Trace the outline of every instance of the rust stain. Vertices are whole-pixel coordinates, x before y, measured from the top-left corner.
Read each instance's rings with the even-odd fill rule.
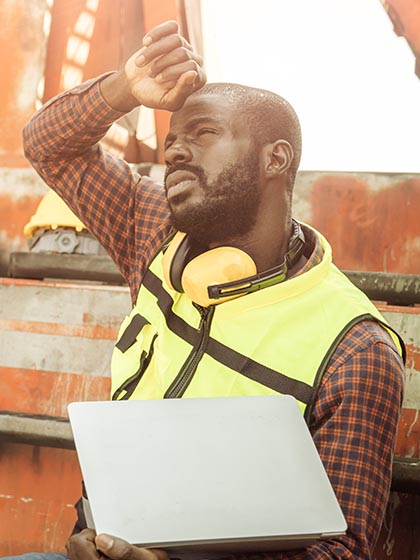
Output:
[[[0,366],[0,409],[21,413],[67,417],[67,406],[70,402],[90,400],[109,400],[111,381],[109,377],[89,376],[59,372],[49,372],[37,370]]]
[[[320,178],[314,183],[311,195],[312,222],[315,227],[324,233],[332,245],[334,258],[337,265],[343,269],[408,273],[420,273],[420,242],[419,219],[420,197],[420,178],[412,178],[374,190],[365,182],[355,177],[347,176],[326,176]]]
[[[412,49],[414,54],[419,58],[420,56],[420,3],[416,0],[382,0],[383,3],[394,26],[395,33],[398,35],[404,36]]]
[[[37,81],[41,76],[36,74],[36,69],[40,67],[40,56],[44,41],[42,26],[43,22],[43,14],[35,7],[28,9],[27,3],[20,1],[10,1],[0,4],[0,19],[2,23],[2,33],[0,37],[0,51],[8,54],[2,62],[2,84],[8,86],[0,88],[0,119],[2,123],[2,133],[0,141],[0,153],[13,155],[22,154],[21,139],[21,129],[35,109]]]
[[[0,277],[0,285],[8,286],[31,287],[39,286],[43,288],[60,288],[97,291],[116,292],[125,292],[129,293],[129,288],[125,286],[116,286],[96,284],[82,284],[73,282],[42,280],[43,281],[28,279],[23,279]]]
[[[406,345],[407,353],[407,366],[411,369],[413,369],[419,372],[420,372],[420,348],[416,346],[413,344],[408,344]]]
[[[114,315],[107,317],[103,316],[100,321],[102,328],[113,328],[115,335],[112,340],[116,340],[118,333],[123,317],[121,316],[115,317]],[[84,312],[82,316],[82,321],[83,325],[97,325],[98,321],[97,314],[88,312]]]
[[[48,335],[54,335],[86,338],[93,339],[116,340],[118,333],[118,329],[111,327],[104,327],[100,325],[76,325],[64,323],[55,323],[34,321],[11,319],[0,319],[0,331],[10,331],[27,332]]]
[[[2,231],[6,233],[6,236],[10,239],[17,238],[21,238],[20,246],[26,249],[27,247],[26,242],[23,236],[23,228],[35,212],[38,205],[42,198],[42,196],[24,196],[19,198],[6,194],[0,194],[0,222]]]
[[[398,313],[420,315],[420,307],[416,304],[412,307],[406,306],[390,305],[384,302],[378,303],[379,302],[374,302],[378,310],[382,312],[394,312]]]
[[[2,483],[2,492],[6,497],[0,496],[0,516],[2,523],[0,530],[0,556],[21,554],[32,550],[55,551],[65,552],[64,545],[75,523],[75,511],[65,506],[70,503],[75,503],[80,495],[80,487],[81,475],[75,451],[48,448],[35,448],[29,445],[3,444],[0,460],[0,479]],[[36,449],[35,465],[33,452]]]
[[[409,409],[405,408],[402,411],[399,423],[395,449],[395,453],[397,456],[411,458],[420,458],[420,420],[418,412],[418,409]]]

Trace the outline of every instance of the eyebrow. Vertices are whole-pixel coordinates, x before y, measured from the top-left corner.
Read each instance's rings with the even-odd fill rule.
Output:
[[[194,117],[188,121],[185,127],[185,131],[188,133],[199,125],[205,123],[212,123],[220,126],[222,124],[222,120],[215,116],[204,116],[202,117]],[[165,146],[169,142],[175,141],[176,135],[170,132],[169,132],[165,139]]]

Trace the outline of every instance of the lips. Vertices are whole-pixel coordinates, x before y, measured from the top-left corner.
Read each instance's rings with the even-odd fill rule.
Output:
[[[170,189],[187,182],[196,181],[197,177],[194,173],[183,170],[178,170],[169,174],[166,179],[166,187],[168,192]]]

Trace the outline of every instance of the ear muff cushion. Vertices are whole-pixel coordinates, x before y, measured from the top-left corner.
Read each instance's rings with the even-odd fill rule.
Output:
[[[203,306],[207,306],[211,304],[220,303],[232,298],[226,298],[215,300],[210,299],[207,290],[208,286],[222,284],[235,281],[255,275],[257,272],[256,266],[252,258],[245,252],[239,249],[232,247],[219,247],[201,254],[196,257],[187,264],[184,269],[181,280],[183,289],[193,301]]]
[[[185,233],[181,232],[177,232],[169,244],[169,245],[163,255],[162,262],[162,270],[165,283],[171,288],[179,292],[183,291],[181,283],[181,278],[185,262],[184,258],[180,258],[179,251],[182,244],[186,244],[188,239]],[[172,271],[175,269],[176,274]],[[183,254],[186,251],[182,251]],[[174,265],[174,260],[175,262],[175,268]]]

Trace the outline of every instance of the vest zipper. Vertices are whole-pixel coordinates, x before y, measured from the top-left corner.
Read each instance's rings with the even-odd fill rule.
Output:
[[[214,313],[216,307],[212,306],[205,308],[194,304],[201,316],[200,324],[197,330],[201,335],[195,344],[190,354],[176,377],[166,392],[163,398],[181,398],[185,392],[192,379],[200,361],[206,349],[208,343],[210,332],[210,327]]]

